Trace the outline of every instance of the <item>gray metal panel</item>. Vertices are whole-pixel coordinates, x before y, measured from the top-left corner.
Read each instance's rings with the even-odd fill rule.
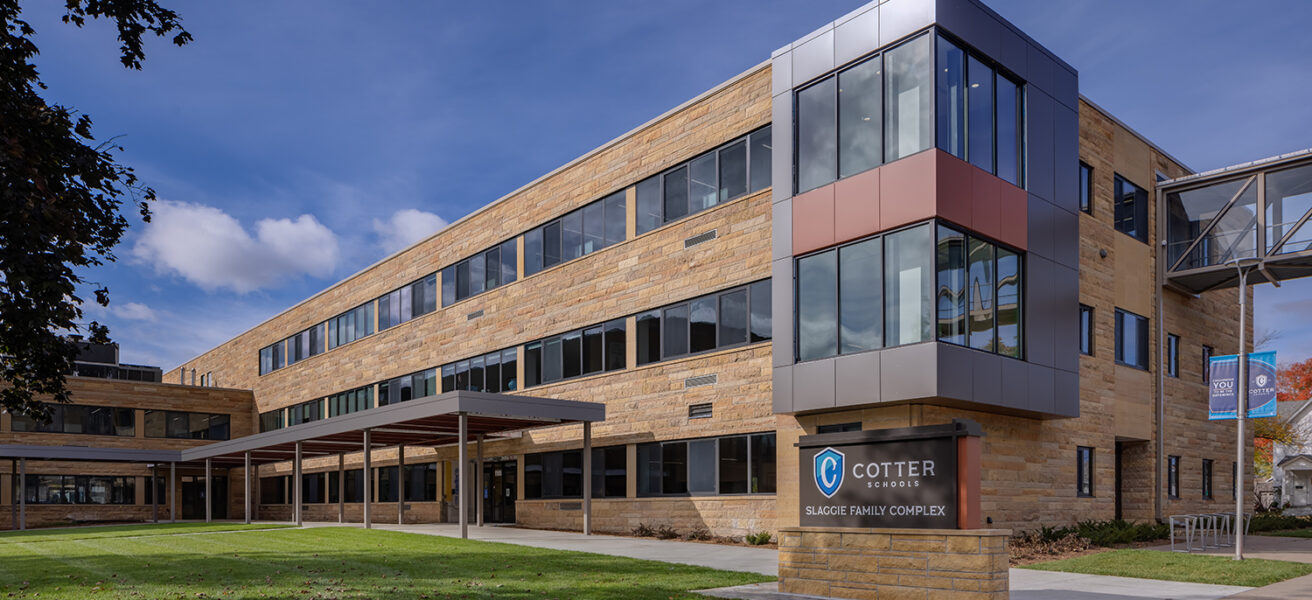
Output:
[[[1028,194],[1027,219],[1027,250],[1030,256],[1039,256],[1050,259],[1054,258],[1053,239],[1054,214],[1058,209],[1046,201],[1033,194]]]
[[[943,366],[937,373],[937,395],[941,397],[969,401],[974,400],[974,370],[972,366],[974,351],[953,344],[937,342],[937,364]]]
[[[999,54],[1001,36],[1006,29],[991,15],[971,0],[937,0],[936,19],[937,24],[989,57],[993,57]]]
[[[1077,214],[1058,207],[1051,207],[1050,212],[1053,250],[1050,257],[1058,264],[1076,270],[1079,266],[1079,218]]]
[[[937,357],[937,343],[923,343],[886,349],[880,352],[881,362],[881,400],[886,403],[891,402],[927,398],[937,395],[938,362]]]
[[[177,450],[156,450],[75,446],[53,446],[14,444],[0,445],[0,458],[48,460],[128,462],[181,462],[181,452]]]
[[[935,19],[935,0],[888,0],[879,6],[880,15],[879,19],[880,37],[881,43],[886,45],[906,36],[933,23]]]
[[[1027,47],[1028,82],[1048,93],[1054,92],[1054,85],[1053,70],[1058,67],[1045,51],[1033,43]]]
[[[1002,362],[1007,359],[993,354],[982,352],[973,352],[969,365],[973,373],[973,380],[972,385],[974,394],[971,400],[979,403],[993,405],[1003,405],[1002,398]],[[950,372],[961,370],[967,365],[945,365],[944,370]]]
[[[1055,264],[1045,258],[1031,254],[1028,258],[1027,269],[1027,280],[1025,287],[1025,329],[1026,345],[1025,354],[1029,362],[1051,367],[1055,366],[1054,357],[1054,342],[1055,338],[1052,293],[1052,280]]]
[[[999,401],[1000,405],[1021,409],[1034,410],[1030,397],[1029,388],[1029,377],[1031,365],[1025,362],[1009,358],[1001,358],[1000,363],[1001,393]]]
[[[835,404],[835,359],[824,359],[797,364],[793,368],[793,406],[795,411],[806,411],[833,408]]]
[[[772,97],[792,90],[792,58],[790,50],[785,49],[784,53],[772,59]]]
[[[1054,192],[1050,200],[1057,206],[1073,213],[1079,212],[1078,200],[1079,138],[1079,125],[1077,112],[1059,104],[1055,104],[1053,116],[1053,136]]]
[[[1022,79],[1028,81],[1028,54],[1029,44],[1025,38],[1013,32],[1009,27],[1002,25],[999,39],[998,52],[993,58],[1006,68]]]
[[[1068,371],[1079,371],[1079,278],[1077,270],[1056,264],[1053,268],[1052,278],[1053,286],[1052,290],[1054,307],[1056,313],[1054,324],[1054,367]]]
[[[1052,68],[1053,80],[1053,87],[1051,92],[1055,100],[1061,104],[1073,110],[1078,110],[1078,74],[1065,66],[1054,63]]]
[[[791,211],[792,203],[790,199],[783,202],[773,203],[772,208],[772,242],[771,246],[772,250],[771,260],[790,259],[792,256],[792,230]]]
[[[1043,91],[1030,88],[1027,92],[1027,146],[1026,150],[1027,160],[1026,189],[1050,202],[1053,198],[1054,183],[1053,140],[1053,123],[1054,101]]]
[[[1036,411],[1052,414],[1056,414],[1054,369],[1042,365],[1028,364],[1029,408]]]
[[[793,93],[789,92],[774,96],[772,100],[772,138],[773,142],[772,159],[772,200],[777,203],[793,197],[793,181]]]
[[[879,28],[879,11],[872,3],[862,12],[851,14],[837,22],[835,29],[835,63],[840,66],[875,50],[880,47]]]
[[[810,40],[800,44],[794,44],[794,48],[791,54],[792,60],[792,87],[797,87],[834,69],[834,31],[828,28]]]
[[[1052,413],[1064,416],[1078,417],[1080,413],[1079,394],[1079,377],[1077,373],[1060,370],[1053,371],[1054,379],[1054,405]]]
[[[776,367],[792,365],[794,361],[793,308],[793,259],[787,258],[772,261],[772,322],[776,324],[773,329],[772,346],[772,364]]]
[[[794,412],[792,396],[792,365],[783,367],[774,367],[772,380],[773,410],[774,414],[786,414]]]
[[[836,406],[852,406],[876,403],[880,402],[880,386],[881,376],[879,351],[873,351],[835,358]]]

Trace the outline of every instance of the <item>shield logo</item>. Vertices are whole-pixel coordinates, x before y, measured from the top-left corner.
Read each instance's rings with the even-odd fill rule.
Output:
[[[831,498],[841,487],[844,476],[844,454],[832,448],[827,448],[815,455],[814,462],[814,477],[817,488],[826,498]]]

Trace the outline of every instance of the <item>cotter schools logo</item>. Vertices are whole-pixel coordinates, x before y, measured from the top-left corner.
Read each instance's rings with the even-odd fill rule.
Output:
[[[844,454],[831,448],[826,448],[814,457],[814,477],[818,490],[829,499],[841,488],[844,476]]]
[[[1256,383],[1258,387],[1266,387],[1268,382],[1268,378],[1266,374],[1261,374],[1256,377]]]

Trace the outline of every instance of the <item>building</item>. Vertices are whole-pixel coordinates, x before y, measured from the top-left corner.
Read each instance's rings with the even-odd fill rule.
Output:
[[[1294,445],[1275,443],[1272,447],[1272,472],[1271,483],[1274,487],[1272,499],[1289,514],[1312,514],[1312,444]],[[1285,422],[1304,439],[1312,439],[1312,399],[1304,401],[1279,402],[1277,418]]]
[[[1206,420],[1206,357],[1237,350],[1234,299],[1220,291],[1190,292],[1168,285],[1159,252],[1164,235],[1157,185],[1192,171],[1080,94],[1077,71],[976,0],[885,0],[871,3],[784,47],[754,67],[164,374],[164,382],[220,382],[251,395],[260,432],[276,431],[459,389],[605,403],[607,419],[592,426],[592,481],[584,481],[580,424],[498,434],[483,441],[481,507],[486,520],[546,528],[581,529],[583,491],[591,489],[594,530],[624,532],[644,523],[732,536],[797,524],[797,438],[807,433],[942,423],[968,417],[984,426],[982,512],[991,525],[1024,530],[1087,519],[1144,519],[1233,508],[1236,477],[1234,426]],[[452,520],[456,446],[393,449],[374,450],[367,475],[359,452],[305,460],[301,482],[306,520],[360,519],[363,490],[371,489],[375,517],[411,521]],[[290,462],[260,467],[258,518],[290,518]]]

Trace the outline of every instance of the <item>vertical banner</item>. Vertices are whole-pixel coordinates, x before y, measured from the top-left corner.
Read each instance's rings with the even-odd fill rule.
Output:
[[[1210,371],[1209,390],[1209,420],[1237,419],[1239,362],[1237,354],[1212,357],[1209,364]],[[1248,393],[1247,418],[1272,417],[1276,416],[1276,353],[1272,352],[1248,353]]]

